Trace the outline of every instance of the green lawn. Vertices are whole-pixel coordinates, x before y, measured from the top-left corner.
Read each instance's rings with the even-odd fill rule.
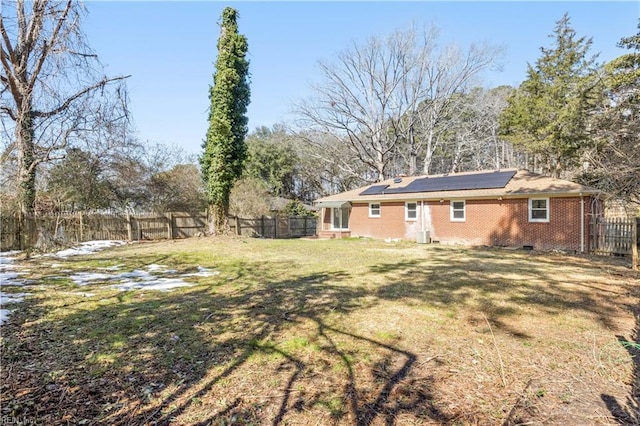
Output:
[[[85,256],[60,260],[43,257],[21,262],[33,284],[16,290],[31,293],[2,327],[1,407],[3,419],[16,418],[37,424],[173,425],[280,424],[621,424],[628,420],[638,421],[640,353],[626,342],[638,342],[639,276],[614,259],[363,240],[281,240],[193,238],[189,240],[134,244]],[[163,279],[198,272],[198,266],[216,271],[216,275],[183,277],[195,285],[166,292],[115,289],[107,278],[80,287],[69,278],[77,272],[138,271],[154,263],[176,271],[158,273]]]

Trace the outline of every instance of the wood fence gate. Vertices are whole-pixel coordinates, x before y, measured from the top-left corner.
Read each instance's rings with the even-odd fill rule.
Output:
[[[632,255],[634,243],[637,249],[639,239],[640,218],[624,219],[620,218],[614,219],[609,219],[597,217],[590,223],[590,252],[599,255],[612,255],[621,256]]]

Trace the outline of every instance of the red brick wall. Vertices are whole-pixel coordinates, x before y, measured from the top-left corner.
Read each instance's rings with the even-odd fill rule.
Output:
[[[453,223],[450,219],[450,201],[446,200],[441,203],[437,201],[425,202],[425,229],[430,231],[432,240],[447,243],[457,243],[474,245],[521,246],[530,245],[539,250],[560,249],[580,251],[580,214],[581,210],[579,197],[560,197],[549,199],[549,222],[528,222],[528,199],[482,200],[466,200],[466,221]],[[405,221],[405,202],[381,203],[381,216],[377,218],[368,218],[369,203],[353,203],[350,220],[350,235],[377,238],[395,238],[415,241],[417,233],[421,228],[420,215],[420,202],[418,202],[418,221]],[[589,225],[591,205],[591,198],[585,196],[584,243],[585,252],[589,246]],[[330,222],[330,215],[325,214],[324,223]]]
[[[569,198],[549,198],[549,222],[529,222],[528,213],[528,199],[486,200],[467,200],[466,205],[466,222],[450,222],[449,202],[437,203],[430,203],[432,219],[432,230],[431,239],[443,242],[451,242],[478,245],[519,246],[530,245],[540,250],[557,249],[580,250],[580,215],[581,209],[579,196]],[[588,247],[588,224],[589,200],[585,200],[585,220],[584,225],[585,251]]]
[[[415,240],[419,225],[418,221],[405,221],[405,202],[390,202],[381,204],[380,218],[369,218],[369,203],[353,203],[350,220],[350,230],[352,236],[363,236],[381,239],[388,238],[393,238],[411,240]]]

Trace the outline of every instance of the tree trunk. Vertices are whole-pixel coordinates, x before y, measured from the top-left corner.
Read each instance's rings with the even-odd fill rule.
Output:
[[[228,225],[228,206],[221,205],[217,204],[211,204],[209,207],[209,213],[210,217],[209,226],[209,233],[212,235],[227,235],[230,229]]]
[[[32,215],[35,209],[36,190],[35,186],[36,178],[35,155],[34,132],[32,117],[32,113],[30,112],[20,116],[16,124],[16,140],[18,148],[18,169],[17,173],[18,195],[18,199],[21,215]]]
[[[433,157],[434,149],[435,151],[434,144],[434,133],[433,129],[429,129],[426,142],[426,151],[424,159],[423,170],[424,175],[429,175],[431,164]]]
[[[415,140],[415,136],[414,131],[412,125],[409,130],[409,150],[408,173],[409,176],[415,176],[417,173],[417,154],[418,156],[417,149]]]

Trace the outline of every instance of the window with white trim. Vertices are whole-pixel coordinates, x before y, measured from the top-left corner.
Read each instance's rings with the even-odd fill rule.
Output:
[[[349,218],[350,208],[332,208],[332,230],[349,230]]]
[[[549,198],[536,198],[538,199],[531,198],[529,201],[529,209],[528,207],[529,215],[529,222],[549,222]]]
[[[413,221],[417,220],[417,203],[415,202],[406,202],[405,205],[405,220],[409,221]]]
[[[464,222],[466,219],[466,202],[463,200],[450,200],[450,221],[457,222]]]
[[[381,208],[380,203],[369,203],[369,217],[373,218],[377,218],[381,216]]]

